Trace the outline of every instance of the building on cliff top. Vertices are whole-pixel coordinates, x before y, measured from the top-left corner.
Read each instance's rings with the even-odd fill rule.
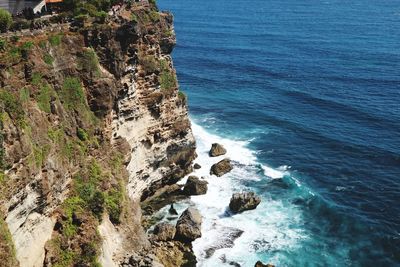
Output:
[[[30,8],[33,10],[34,14],[43,12],[43,11],[47,10],[48,7],[60,5],[63,1],[64,0],[1,0],[0,3],[0,8],[7,10],[14,15],[15,15],[21,12],[25,9]]]

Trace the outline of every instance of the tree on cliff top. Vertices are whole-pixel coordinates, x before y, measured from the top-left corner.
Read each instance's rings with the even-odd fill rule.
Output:
[[[0,31],[2,32],[6,32],[8,30],[12,23],[12,18],[11,14],[7,11],[1,8],[0,9]]]

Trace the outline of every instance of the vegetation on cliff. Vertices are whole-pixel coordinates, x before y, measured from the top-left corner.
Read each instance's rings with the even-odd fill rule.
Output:
[[[46,260],[54,266],[63,266],[96,264],[101,240],[96,229],[104,212],[108,213],[112,222],[120,223],[124,205],[125,193],[123,189],[127,176],[120,152],[111,148],[109,140],[104,136],[105,122],[102,117],[96,117],[90,108],[87,99],[90,88],[84,88],[83,79],[87,82],[93,78],[102,79],[96,54],[91,48],[86,48],[80,35],[72,34],[68,36],[62,34],[37,36],[33,39],[24,37],[17,41],[7,40],[7,45],[0,55],[1,61],[5,66],[1,81],[3,85],[0,91],[1,125],[5,124],[6,138],[1,133],[2,143],[0,154],[1,169],[10,169],[17,159],[22,161],[21,167],[26,174],[10,172],[13,179],[6,179],[4,173],[1,174],[1,190],[0,203],[4,203],[7,199],[20,190],[21,186],[31,184],[33,177],[41,174],[50,160],[58,165],[56,172],[70,173],[73,177],[68,196],[55,212],[59,214],[52,240],[48,243]],[[13,250],[6,230],[0,240],[2,252],[12,255]],[[57,64],[48,64],[42,55],[57,54]],[[50,187],[57,181],[46,180],[43,176],[39,182]],[[72,65],[65,61],[71,53],[76,57]],[[21,151],[12,149],[14,142],[19,144]],[[8,147],[9,155],[5,156],[4,144]],[[19,186],[14,183],[17,178],[23,183]],[[11,136],[10,128],[17,136]],[[6,227],[3,222],[0,227]]]
[[[112,136],[111,113],[120,111],[115,102],[124,95],[129,85],[124,75],[134,67],[135,87],[140,93],[134,105],[144,107],[141,111],[156,121],[165,112],[160,132],[146,132],[153,140],[139,140],[148,148],[159,142],[164,150],[164,158],[151,164],[152,170],[163,166],[163,180],[151,182],[141,197],[145,198],[164,185],[174,183],[190,170],[191,162],[195,155],[193,141],[183,142],[191,128],[187,117],[172,116],[165,118],[172,109],[179,109],[180,114],[186,115],[186,99],[178,89],[176,77],[169,54],[175,44],[171,14],[159,13],[154,7],[149,8],[121,9],[119,17],[107,25],[90,21],[79,27],[64,28],[59,30],[37,32],[34,36],[22,34],[0,38],[0,214],[4,214],[0,219],[0,260],[4,257],[10,259],[4,266],[15,266],[15,251],[6,225],[3,220],[19,207],[25,205],[25,221],[33,213],[40,218],[54,218],[55,223],[45,247],[44,264],[50,266],[98,266],[102,239],[97,229],[107,215],[112,224],[128,232],[135,228],[133,217],[132,202],[127,193],[128,174],[126,170],[131,150],[125,139]],[[93,16],[92,11],[100,12],[108,9],[113,1],[72,1],[65,1],[74,13]],[[134,239],[140,230],[136,230],[129,238]],[[169,143],[164,140],[175,138],[179,141]],[[18,250],[24,249],[17,246],[16,256],[19,260]],[[30,196],[34,201],[26,203]],[[132,242],[131,247],[138,245]],[[26,226],[22,224],[15,228]]]

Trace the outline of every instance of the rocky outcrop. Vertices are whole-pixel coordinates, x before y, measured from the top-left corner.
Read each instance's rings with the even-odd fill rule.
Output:
[[[260,261],[257,261],[254,267],[275,267],[275,265],[269,264],[264,264]]]
[[[176,226],[176,232],[175,239],[179,241],[181,241],[185,243],[189,243],[200,237],[201,237],[201,230],[202,218],[198,210],[194,208],[190,207],[184,211],[178,220]]]
[[[210,170],[210,175],[215,175],[219,177],[220,177],[229,172],[233,169],[230,159],[223,159],[217,163],[213,164]]]
[[[247,210],[251,210],[254,209],[260,204],[261,200],[254,192],[245,192],[243,193],[234,193],[231,198],[229,205],[230,210],[234,213],[239,213]]]
[[[155,226],[153,233],[155,235],[155,239],[159,241],[166,241],[173,240],[174,236],[175,236],[176,230],[175,226],[172,225],[167,223],[160,223]]]
[[[194,176],[189,176],[187,181],[183,189],[183,193],[187,195],[201,195],[206,194],[206,193],[208,189],[208,182],[204,180],[200,180],[198,177]]]
[[[150,25],[131,24],[130,13],[126,14],[127,19],[115,32],[110,31],[105,38],[104,32],[89,32],[88,37],[88,43],[95,48],[99,47],[101,51],[113,51],[101,54],[101,58],[109,68],[110,73],[120,74],[121,88],[113,115],[112,129],[114,137],[124,137],[130,145],[132,158],[128,166],[130,176],[128,184],[128,191],[131,198],[139,198],[143,201],[164,186],[173,184],[192,170],[192,162],[195,157],[195,141],[191,130],[186,99],[178,94],[179,90],[170,54],[175,43],[175,37],[172,24],[173,19],[171,13],[158,13],[158,19]],[[149,15],[146,9],[136,13],[137,17]],[[158,77],[161,75],[168,78],[168,83]],[[165,32],[171,33],[166,37]]]
[[[213,143],[211,148],[209,152],[209,156],[212,157],[217,157],[223,155],[225,155],[227,152],[225,148],[221,145],[217,143]]]

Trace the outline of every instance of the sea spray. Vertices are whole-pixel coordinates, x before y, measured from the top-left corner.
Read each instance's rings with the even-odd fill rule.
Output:
[[[247,190],[256,190],[246,185],[250,181],[271,180],[281,178],[288,174],[287,168],[273,169],[258,162],[255,152],[247,148],[248,142],[231,140],[211,134],[199,125],[192,121],[192,128],[196,138],[198,158],[196,162],[203,167],[192,174],[205,178],[209,183],[207,195],[192,196],[191,201],[200,211],[203,217],[202,237],[193,243],[195,253],[200,266],[220,266],[224,261],[228,266],[230,262],[236,262],[244,266],[250,266],[261,256],[257,254],[272,251],[295,249],[299,242],[308,237],[300,227],[302,223],[302,214],[294,205],[287,206],[280,200],[272,199],[268,192],[260,192],[263,198],[261,203],[256,210],[246,212],[232,216],[228,209],[229,201],[232,193]],[[227,174],[220,178],[209,175],[210,166],[225,157],[230,158],[235,166],[231,173]],[[227,154],[216,158],[209,157],[208,153],[212,143],[221,143],[227,150]],[[268,260],[279,264],[280,258],[279,254],[275,256],[271,256]]]

